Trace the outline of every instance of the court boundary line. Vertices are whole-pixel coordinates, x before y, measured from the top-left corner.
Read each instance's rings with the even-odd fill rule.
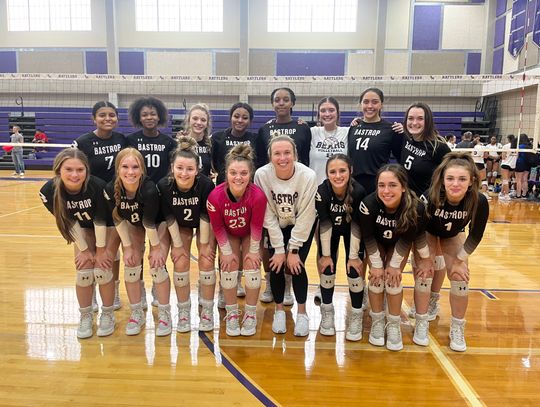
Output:
[[[218,345],[218,350],[221,356],[222,365],[228,370],[237,381],[241,384],[256,398],[265,406],[270,407],[277,407],[281,405],[255,383]],[[199,331],[199,337],[208,349],[215,355],[216,349],[214,342],[203,331]]]
[[[0,218],[2,218],[20,213],[35,209],[42,207],[42,205],[38,205],[33,207],[23,209],[18,211],[13,212],[0,215]]]

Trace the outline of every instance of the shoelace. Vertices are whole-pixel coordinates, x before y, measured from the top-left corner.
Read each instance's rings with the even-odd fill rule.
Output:
[[[386,329],[388,333],[387,335],[387,339],[393,339],[395,338],[399,340],[400,336],[399,324],[395,322],[387,322],[385,329]]]
[[[417,320],[416,323],[416,328],[418,332],[422,337],[426,337],[428,334],[428,321],[422,320]]]
[[[91,325],[93,322],[92,314],[88,313],[86,313],[81,316],[79,327],[82,328],[87,326],[85,325]]]
[[[384,335],[384,330],[386,329],[387,323],[385,326],[383,318],[380,320],[376,320],[372,322],[372,329],[371,327],[372,336],[379,337],[383,337]]]
[[[361,320],[362,322],[361,314],[353,313],[350,318],[350,320],[349,327],[353,327],[355,331],[360,329]]]
[[[464,334],[463,330],[461,326],[456,326],[451,329],[452,340],[459,343],[463,343],[464,341]]]

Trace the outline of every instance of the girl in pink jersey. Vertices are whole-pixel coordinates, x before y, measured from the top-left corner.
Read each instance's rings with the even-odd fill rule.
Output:
[[[251,182],[254,172],[253,160],[254,156],[252,148],[248,145],[241,144],[234,147],[226,156],[226,181],[215,188],[208,197],[207,205],[210,221],[219,246],[220,256],[221,283],[226,304],[226,333],[230,336],[250,336],[255,334],[257,322],[256,317],[256,304],[261,283],[261,277],[260,266],[261,262],[260,243],[267,200],[263,191]],[[243,268],[246,282],[246,303],[241,329],[239,321],[239,312],[236,295],[238,271]]]

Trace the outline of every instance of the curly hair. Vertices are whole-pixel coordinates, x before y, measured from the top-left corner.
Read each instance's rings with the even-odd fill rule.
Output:
[[[168,111],[165,105],[161,100],[151,96],[139,98],[132,102],[128,109],[128,113],[130,121],[135,127],[140,128],[142,127],[141,119],[140,114],[143,107],[147,107],[154,108],[156,111],[159,119],[158,126],[163,127],[167,125],[168,119]]]

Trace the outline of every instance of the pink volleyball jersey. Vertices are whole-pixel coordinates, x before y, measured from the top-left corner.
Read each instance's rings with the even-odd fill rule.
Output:
[[[207,205],[208,213],[212,227],[220,248],[228,247],[228,234],[241,238],[247,236],[251,237],[252,242],[260,242],[262,235],[262,230],[267,201],[265,194],[260,188],[252,183],[249,184],[242,198],[237,202],[233,202],[230,198],[227,192],[227,183],[222,183],[213,190],[208,197]]]

